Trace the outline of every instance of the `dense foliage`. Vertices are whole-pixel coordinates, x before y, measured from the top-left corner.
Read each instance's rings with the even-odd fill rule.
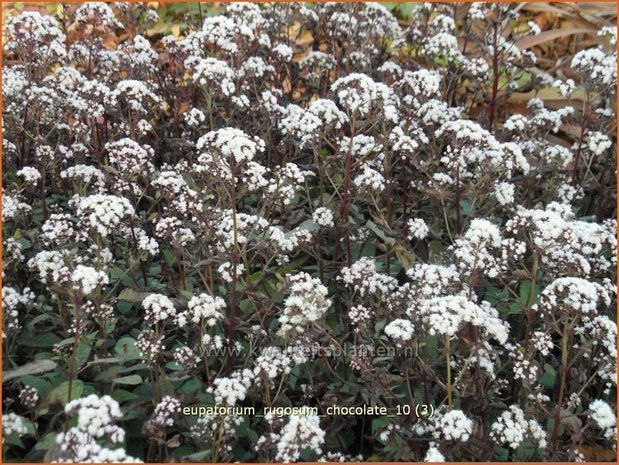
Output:
[[[3,71],[3,455],[8,461],[296,461],[300,460],[491,461],[613,459],[616,434],[616,174],[616,28],[602,26],[588,33],[587,45],[555,66],[539,65],[531,38],[545,33],[514,4],[417,4],[405,26],[380,4],[228,4],[216,16],[193,11],[176,35],[149,34],[158,14],[144,3],[87,3],[57,8],[53,16],[26,11],[6,20]],[[331,406],[365,408],[361,414],[331,411]],[[238,409],[206,414],[206,406]]]

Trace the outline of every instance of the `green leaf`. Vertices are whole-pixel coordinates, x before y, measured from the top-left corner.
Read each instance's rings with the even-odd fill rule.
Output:
[[[44,451],[49,450],[55,447],[56,441],[56,433],[48,433],[39,441],[37,443],[34,447],[35,450],[39,450]]]
[[[47,372],[53,370],[57,365],[54,361],[50,360],[39,360],[24,365],[16,369],[7,371],[4,372],[2,381],[3,383],[12,379],[19,378],[26,375],[37,374]]]
[[[547,387],[551,388],[555,385],[556,377],[556,371],[550,364],[544,364],[544,374],[540,377],[539,382],[543,385]]]
[[[38,392],[41,397],[45,396],[53,388],[53,384],[51,383],[42,376],[26,375],[20,378],[20,382],[25,386],[29,386],[35,388]]]
[[[116,354],[120,357],[122,357],[125,362],[134,360],[141,359],[141,356],[138,350],[135,346],[135,339],[128,337],[122,337],[116,344],[114,349]]]
[[[163,249],[162,253],[166,262],[169,267],[173,266],[176,261],[176,257],[170,249]]]
[[[70,384],[69,381],[65,381],[49,392],[47,397],[43,404],[46,405],[50,405],[58,403],[65,405],[69,402],[69,388]],[[79,398],[82,394],[84,390],[84,383],[80,380],[73,380],[71,391],[71,396],[70,401]]]
[[[379,431],[380,429],[384,428],[390,424],[393,423],[393,419],[390,418],[386,416],[382,416],[376,418],[372,420],[371,425],[371,430],[373,435]]]
[[[520,297],[520,300],[523,306],[527,305],[532,285],[530,280],[525,280],[520,283],[519,293]]]
[[[138,385],[143,383],[142,377],[140,375],[134,374],[135,375],[130,375],[118,378],[117,378],[113,381],[115,384],[134,385]]]
[[[144,299],[150,295],[150,293],[142,291],[138,291],[130,288],[124,288],[118,296],[118,300],[123,301],[134,303],[139,303],[141,304]]]
[[[56,344],[63,340],[60,337],[52,333],[47,333],[39,335],[37,334],[35,338],[26,333],[22,333],[19,340],[19,344],[31,347],[52,347]]]
[[[120,403],[133,400],[138,398],[138,396],[126,390],[122,389],[117,389],[112,393],[111,397]]]
[[[179,393],[188,393],[197,392],[202,389],[202,383],[200,383],[197,379],[193,378],[188,380],[176,391]]]

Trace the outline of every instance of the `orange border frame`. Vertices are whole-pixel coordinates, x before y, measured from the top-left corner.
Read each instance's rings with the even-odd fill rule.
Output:
[[[243,2],[251,3],[293,2],[298,0],[256,0],[239,0]],[[446,0],[440,1],[430,0],[430,3],[473,3],[472,1],[462,0]],[[526,462],[527,464],[536,465],[558,465],[572,462]],[[175,3],[197,3],[197,2],[178,0],[165,0],[158,3],[164,4]],[[400,464],[408,462],[349,462],[352,463],[373,463],[377,465],[394,464]],[[619,0],[602,0],[596,3],[616,3],[618,18],[619,16]],[[616,147],[617,173],[617,178],[619,181],[619,145],[615,143]],[[490,1],[489,3],[521,3],[515,1],[507,0]],[[2,363],[0,363],[0,397],[2,394]],[[358,0],[337,0],[343,3],[364,3]],[[493,465],[502,465],[509,462],[477,462]],[[241,462],[242,464],[253,465],[265,465],[261,462]],[[2,173],[2,147],[0,144],[0,176]],[[36,0],[28,3],[58,3],[44,0]],[[589,464],[594,464],[607,465],[614,462],[585,462]],[[528,3],[552,3],[544,0],[533,0]],[[470,462],[444,462],[449,465],[458,465]],[[313,464],[318,465],[325,462],[296,462],[303,464]],[[66,3],[84,3],[83,1],[75,0],[65,0]],[[586,3],[578,1],[572,2],[561,0],[555,3]],[[616,215],[619,219],[619,198],[617,200]],[[207,1],[202,3],[230,3],[229,0],[218,2]],[[0,64],[2,62],[3,54],[3,47],[0,46]],[[0,215],[0,240],[2,237],[2,218]],[[619,92],[617,92],[616,108],[619,108]],[[3,23],[3,10],[0,10],[0,23]],[[0,92],[0,108],[3,108],[2,95]],[[619,389],[616,389],[617,393],[617,405],[619,405]],[[403,0],[396,0],[392,3],[407,3]],[[128,0],[133,3],[146,3],[136,0]],[[325,3],[326,0],[309,2],[311,3]],[[2,344],[0,344],[0,359],[2,359]],[[2,192],[0,189],[0,206],[2,203]],[[616,311],[619,313],[619,300],[618,298]],[[0,3],[18,3],[16,2],[8,2],[0,0]],[[2,287],[2,276],[0,273],[0,287]],[[616,271],[619,276],[619,261]],[[2,136],[2,128],[0,125],[0,139]],[[2,265],[2,257],[0,254],[0,268]],[[2,428],[0,427],[0,440],[2,437]],[[2,313],[2,306],[0,302],[0,316]],[[619,464],[619,457],[618,455],[615,463]],[[2,75],[2,68],[0,65],[0,78]],[[619,243],[619,228],[617,234],[617,239]],[[106,3],[114,3],[113,1],[105,0]],[[619,359],[616,365],[619,372]],[[197,462],[200,464],[206,464],[210,462]],[[616,127],[619,131],[619,119]],[[180,463],[174,462],[166,462],[171,463],[180,465]],[[619,436],[616,443],[619,447]],[[2,464],[2,456],[0,456],[0,464]],[[619,344],[619,334],[616,342]],[[0,35],[0,44],[1,46],[2,38]],[[0,241],[0,249],[2,249],[2,244]],[[17,462],[27,464],[30,462]],[[619,197],[619,186],[617,193]],[[185,464],[192,462],[181,462]],[[617,61],[619,66],[619,56]],[[619,421],[619,413],[617,418]],[[0,425],[2,422],[0,417]]]

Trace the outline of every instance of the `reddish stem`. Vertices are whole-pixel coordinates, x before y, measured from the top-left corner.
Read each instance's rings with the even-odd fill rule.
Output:
[[[489,129],[492,130],[493,128],[498,97],[498,89],[500,73],[498,45],[498,27],[496,22],[493,27],[493,49],[492,64],[493,72],[492,95],[490,104],[488,117],[489,123]]]

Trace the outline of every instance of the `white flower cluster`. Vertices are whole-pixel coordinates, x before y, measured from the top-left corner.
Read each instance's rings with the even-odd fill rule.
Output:
[[[574,55],[571,64],[571,68],[595,82],[600,86],[606,86],[613,85],[617,80],[617,74],[616,55],[606,53],[600,48],[592,48],[580,51]]]
[[[305,363],[308,359],[304,352],[302,347],[298,346],[288,346],[284,349],[274,346],[270,346],[263,349],[255,361],[254,373],[257,377],[264,376],[268,379],[272,380],[276,378],[280,375],[285,375],[289,374],[294,366]]]
[[[590,403],[589,406],[590,416],[599,428],[603,431],[606,438],[614,444],[617,436],[616,423],[616,413],[609,404],[602,400],[598,399]]]
[[[449,441],[460,441],[464,442],[468,441],[473,431],[473,422],[462,410],[452,410],[446,413],[442,413],[435,420],[435,429],[433,434],[436,439],[443,439]]]
[[[555,275],[576,275],[585,277],[592,273],[608,270],[616,263],[616,223],[613,221],[600,224],[574,220],[571,208],[566,204],[551,203],[544,209],[526,209],[518,207],[516,213],[506,224],[506,230],[513,234],[528,234],[532,237],[534,250],[540,254],[542,263]],[[605,257],[604,250],[610,251],[610,257]]]
[[[363,305],[357,305],[350,308],[348,315],[355,328],[356,333],[368,324],[367,323],[372,319],[373,314],[372,310],[368,307]]]
[[[320,427],[320,419],[317,415],[311,414],[309,415],[291,415],[288,420],[279,433],[273,435],[272,439],[276,441],[276,445],[277,451],[275,460],[287,463],[299,461],[300,454],[303,449],[308,449],[317,454],[321,454],[326,434]]]
[[[12,412],[2,415],[2,430],[3,436],[2,441],[4,445],[5,438],[12,434],[16,434],[20,437],[27,434],[28,430],[26,426],[24,418]]]
[[[385,188],[385,180],[383,175],[379,172],[371,167],[367,164],[362,165],[362,172],[354,178],[353,183],[359,190],[371,193],[381,193]]]
[[[203,111],[197,108],[192,108],[184,114],[184,120],[186,124],[190,127],[197,127],[206,121],[206,116]]]
[[[503,206],[509,205],[513,203],[515,199],[515,185],[511,183],[506,182],[496,183],[494,193],[495,197],[498,203]]]
[[[589,132],[586,138],[587,147],[592,154],[599,156],[607,152],[610,147],[612,146],[612,142],[608,136],[599,132]]]
[[[68,179],[73,181],[77,185],[87,186],[92,184],[98,192],[102,192],[104,190],[105,180],[105,174],[97,168],[86,165],[76,165],[63,170],[60,174],[61,179]]]
[[[28,261],[29,268],[37,271],[40,280],[55,285],[61,285],[66,283],[69,279],[71,272],[67,265],[68,257],[70,257],[69,251],[65,249],[61,251],[41,251]]]
[[[399,115],[398,111],[399,101],[393,90],[383,83],[376,82],[371,78],[365,74],[353,73],[339,79],[332,84],[331,89],[336,95],[340,103],[351,115],[355,114],[363,118],[376,117],[381,117],[393,123],[397,123],[399,119]]]
[[[5,25],[7,38],[3,45],[5,52],[18,52],[26,50],[31,50],[33,63],[41,65],[52,63],[66,56],[66,46],[65,48],[66,37],[55,18],[32,11],[25,11],[18,15],[8,18]]]
[[[27,184],[31,184],[32,186],[36,186],[41,178],[41,174],[39,170],[33,167],[24,167],[16,172],[16,175],[22,177]]]
[[[86,295],[90,294],[96,290],[96,289],[109,283],[109,279],[106,273],[89,266],[80,265],[76,266],[75,270],[72,273],[70,279],[73,284],[73,288],[83,294]]]
[[[450,338],[454,336],[464,323],[469,323],[481,329],[487,336],[495,339],[501,344],[507,343],[509,324],[500,317],[498,311],[485,301],[479,305],[463,296],[446,296],[433,298],[426,301],[419,307],[419,312],[428,328],[430,334],[441,334]]]
[[[334,217],[333,213],[329,208],[325,207],[318,207],[314,212],[312,216],[313,221],[317,224],[321,226],[326,228],[330,228],[334,227],[334,220],[333,222]]]
[[[426,238],[429,234],[430,230],[425,221],[421,218],[414,218],[409,220],[407,224],[408,234],[408,239],[411,240],[417,239],[418,240],[422,240]]]
[[[333,101],[328,99],[318,99],[310,104],[310,106],[305,110],[298,106],[293,104],[283,107],[277,105],[275,108],[282,116],[278,123],[279,128],[284,135],[289,135],[299,140],[300,147],[308,147],[322,136],[326,135],[329,130],[340,129],[348,120],[347,115],[339,109]]]
[[[539,308],[544,314],[549,315],[556,311],[567,313],[574,315],[585,315],[593,318],[598,312],[598,309],[602,306],[609,306],[611,302],[610,296],[602,285],[579,278],[558,278],[550,284],[541,292],[540,297]]]
[[[129,200],[119,196],[100,194],[95,194],[79,200],[77,208],[77,214],[81,217],[81,221],[85,228],[94,230],[103,237],[106,237],[114,232],[121,225],[122,221],[125,217],[134,215],[135,211]]]
[[[31,211],[31,206],[19,200],[19,198],[8,193],[3,190],[2,199],[2,216],[3,222],[7,222],[10,220],[14,220],[19,214],[26,213]]]
[[[195,369],[200,360],[200,359],[192,349],[186,346],[182,346],[174,350],[173,356],[174,360],[187,371],[191,371]]]
[[[233,160],[239,163],[251,161],[258,152],[264,151],[265,144],[262,140],[256,137],[251,139],[246,133],[239,129],[231,128],[225,128],[209,132],[198,140],[196,146],[198,150],[210,153],[215,152],[225,160]]]
[[[424,462],[434,463],[438,463],[445,462],[445,458],[443,454],[441,453],[437,447],[433,446],[431,446],[428,450],[424,459]]]
[[[358,292],[361,297],[377,294],[387,296],[396,290],[397,286],[397,280],[390,276],[377,272],[375,261],[369,257],[362,257],[350,266],[343,268],[338,279],[351,288]]]
[[[396,319],[385,326],[384,330],[386,335],[398,342],[406,343],[412,339],[414,332],[414,326],[410,321],[402,319]]]
[[[5,320],[5,330],[8,332],[12,332],[17,331],[21,327],[19,319],[19,308],[28,305],[34,301],[35,295],[29,288],[24,288],[22,292],[15,288],[5,284],[2,288],[2,307]]]
[[[226,308],[226,302],[220,297],[213,297],[205,293],[201,293],[200,295],[191,297],[188,303],[188,317],[191,322],[198,324],[203,321],[209,327],[215,326],[217,322],[223,319],[223,315],[222,310]]]
[[[181,404],[179,400],[170,396],[164,396],[155,408],[151,418],[149,421],[151,425],[157,428],[164,428],[174,425],[174,415],[180,412],[181,408]]]
[[[225,96],[231,96],[235,91],[235,86],[234,82],[235,76],[235,72],[229,67],[225,61],[218,60],[214,58],[207,58],[199,61],[195,66],[195,70],[192,77],[193,81],[203,86],[209,86],[214,87]]]
[[[462,238],[456,240],[453,249],[456,260],[456,265],[460,272],[466,275],[472,275],[476,273],[482,273],[491,278],[497,277],[503,269],[505,264],[500,253],[503,242],[499,228],[486,219],[477,218],[472,220],[469,228]]]
[[[117,141],[109,142],[105,147],[108,152],[109,160],[110,164],[118,168],[121,174],[137,174],[143,172],[150,172],[154,170],[152,160],[154,157],[154,150],[149,145],[141,145],[129,138],[124,138]]]
[[[322,284],[318,278],[313,278],[305,272],[301,272],[294,275],[289,275],[287,279],[289,286],[289,296],[285,299],[282,315],[277,319],[281,325],[279,333],[284,335],[293,332],[303,333],[308,325],[321,319],[324,315],[331,305],[331,301],[327,296],[328,292],[326,287]]]
[[[527,420],[523,411],[516,405],[511,405],[507,411],[506,409],[490,427],[490,435],[491,439],[499,444],[507,444],[513,449],[517,449],[526,438],[536,441],[541,449],[547,446],[546,435],[543,428],[537,421],[532,419]]]
[[[207,389],[207,392],[212,394],[216,404],[234,406],[237,402],[245,399],[247,394],[248,389],[252,386],[254,378],[253,370],[245,369],[234,372],[230,377],[220,377],[215,379],[212,386]]]
[[[125,431],[114,424],[123,418],[118,402],[107,396],[99,397],[94,394],[86,397],[69,402],[65,407],[65,413],[70,416],[77,415],[77,424],[66,432],[57,434],[56,441],[60,450],[60,461],[74,463],[119,463],[140,462],[140,460],[127,455],[123,448],[112,449],[111,446],[124,442],[125,436]],[[105,447],[99,444],[100,439],[105,442]]]
[[[429,298],[456,294],[464,288],[455,265],[445,266],[421,263],[419,263],[407,271],[407,275],[412,282],[405,284],[404,289],[410,288],[410,293],[414,295],[414,300],[421,298]]]
[[[113,11],[107,3],[103,2],[84,2],[75,12],[75,22],[84,26],[88,24],[92,24],[102,27],[107,30],[117,27],[124,27],[117,19]]]
[[[150,324],[154,325],[160,322],[172,322],[182,327],[186,324],[186,315],[182,313],[178,313],[178,314],[173,302],[167,297],[161,294],[151,294],[142,300],[142,305],[145,310],[145,320]]]
[[[109,106],[116,107],[121,106],[122,102],[126,103],[130,109],[132,111],[139,115],[147,114],[150,106],[160,102],[160,97],[151,90],[148,85],[141,81],[135,80],[125,80],[118,82],[114,90],[105,97],[105,101]]]

